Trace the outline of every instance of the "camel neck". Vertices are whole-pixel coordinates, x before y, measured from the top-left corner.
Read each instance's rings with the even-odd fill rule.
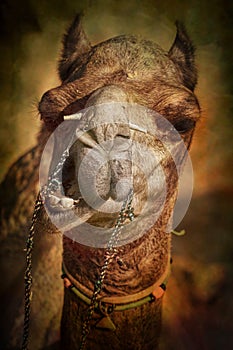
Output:
[[[153,228],[142,239],[119,248],[117,257],[111,263],[107,272],[103,290],[104,296],[109,296],[113,295],[120,296],[137,293],[147,288],[160,279],[166,269],[170,253],[170,235],[159,230]],[[87,288],[93,291],[95,282],[98,278],[99,273],[104,261],[104,249],[99,249],[85,246],[73,241],[64,235],[63,242],[63,259],[66,266],[70,273],[76,280]]]

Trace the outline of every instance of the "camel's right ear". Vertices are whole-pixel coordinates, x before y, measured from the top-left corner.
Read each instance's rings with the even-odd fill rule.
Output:
[[[73,21],[64,37],[63,42],[63,49],[61,58],[58,67],[59,75],[62,81],[66,80],[70,75],[73,64],[78,58],[78,57],[87,52],[91,50],[91,45],[89,41],[86,36],[81,24],[81,19],[82,15],[78,14]]]

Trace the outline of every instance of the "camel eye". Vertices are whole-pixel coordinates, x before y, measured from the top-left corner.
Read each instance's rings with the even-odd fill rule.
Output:
[[[191,119],[183,119],[181,120],[180,120],[175,123],[174,124],[175,129],[180,133],[185,133],[191,130],[195,127],[195,121]]]

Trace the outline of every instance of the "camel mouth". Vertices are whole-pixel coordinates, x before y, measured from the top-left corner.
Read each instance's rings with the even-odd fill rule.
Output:
[[[87,222],[90,218],[93,223],[94,217],[101,216],[101,222],[107,226],[111,227],[111,224],[107,222],[114,220],[119,212],[124,200],[125,199],[121,199],[117,204],[114,199],[109,195],[108,199],[105,202],[104,206],[100,207],[96,210],[92,208],[87,204],[83,198],[76,199],[63,195],[57,195],[51,194],[46,197],[44,202],[47,211],[50,217],[57,220],[63,221],[62,225],[64,230],[69,222],[67,224],[67,220],[69,220],[73,217],[74,213],[81,221],[76,223],[77,225],[81,222]],[[135,215],[136,218],[139,214],[137,211]],[[108,211],[105,209],[108,208]]]
[[[73,240],[86,245],[98,247],[104,247],[107,245],[118,219],[124,201],[128,196],[129,191],[126,191],[124,198],[116,200],[110,195],[105,199],[103,204],[96,207],[92,204],[91,207],[84,198],[79,195],[77,200],[65,194],[61,189],[53,193],[49,193],[45,198],[45,205],[48,215],[55,226],[59,228],[60,232],[67,236]],[[161,200],[161,195],[165,193],[161,186],[161,191],[155,191],[153,198],[148,199],[148,194],[145,189],[137,192],[137,183],[134,183],[135,187],[132,202],[133,214],[134,218],[133,223],[128,217],[124,222],[124,226],[122,234],[119,241],[118,245],[126,244],[130,241],[135,240],[138,236],[138,231],[143,232],[148,225],[151,226],[155,220],[155,215],[159,216],[164,204],[164,196]]]
[[[107,213],[100,208],[98,211],[90,208],[83,198],[76,200],[63,195],[49,195],[45,201],[45,208],[51,220],[55,226],[59,228],[60,232],[72,239],[74,241],[90,246],[101,247],[105,247],[108,243],[113,232],[116,226],[117,221],[119,217],[119,211],[115,212]],[[124,240],[129,239],[131,230],[131,220],[129,217],[124,220]],[[104,210],[106,210],[106,204],[114,210],[115,204],[113,199],[110,198],[106,201]],[[137,212],[133,214],[135,221],[139,217]],[[122,203],[117,203],[121,206],[122,206]]]

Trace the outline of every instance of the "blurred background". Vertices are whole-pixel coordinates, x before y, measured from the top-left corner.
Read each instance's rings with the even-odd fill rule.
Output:
[[[59,0],[1,0],[0,5],[1,52],[0,129],[0,179],[3,179],[10,165],[21,155],[35,145],[40,125],[37,106],[42,94],[49,89],[59,85],[56,69],[64,30],[77,12],[84,11],[85,16],[83,23],[90,40],[94,44],[114,36],[127,33],[136,34],[156,42],[166,50],[170,48],[175,36],[175,19],[183,21],[196,47],[196,59],[199,75],[199,81],[196,91],[202,110],[202,116],[194,136],[191,153],[195,178],[193,197],[189,210],[180,227],[186,229],[186,236],[173,239],[174,266],[165,301],[164,316],[164,334],[161,349],[230,349],[233,345],[233,327],[232,323],[233,307],[232,297],[233,287],[232,271],[233,243],[232,227],[233,207],[232,159],[233,143],[232,113],[233,105],[233,68],[232,63],[233,41],[233,2],[229,0],[200,1],[196,0],[156,0],[130,0],[126,1],[100,0],[95,1]]]

